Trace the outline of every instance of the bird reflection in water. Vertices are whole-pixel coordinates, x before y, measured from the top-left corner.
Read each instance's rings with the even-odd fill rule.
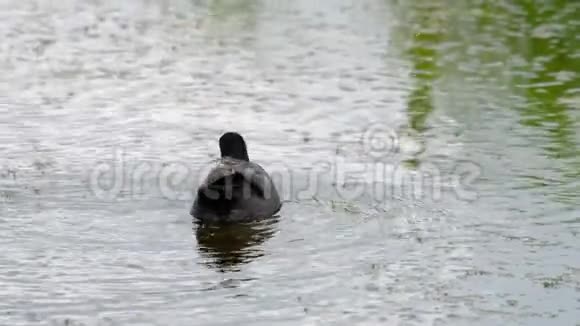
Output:
[[[210,224],[197,222],[194,226],[195,233],[200,253],[204,259],[203,263],[211,268],[224,272],[239,271],[241,266],[254,260],[264,255],[261,245],[275,234],[275,226],[278,221],[276,217],[267,220],[243,223],[221,224]]]

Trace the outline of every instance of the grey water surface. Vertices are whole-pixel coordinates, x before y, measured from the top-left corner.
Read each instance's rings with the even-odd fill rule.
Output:
[[[2,0],[0,12],[0,325],[580,325],[580,2],[549,0],[452,1],[448,0],[281,1],[213,0],[66,0],[62,1]],[[194,190],[218,156],[217,137],[233,129],[246,137],[250,157],[272,173],[285,201],[279,216],[271,221],[219,227],[195,225],[188,214]]]

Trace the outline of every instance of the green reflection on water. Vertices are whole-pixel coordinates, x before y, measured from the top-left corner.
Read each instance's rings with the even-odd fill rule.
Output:
[[[404,55],[408,58],[411,64],[411,74],[413,85],[407,100],[408,127],[414,131],[410,134],[416,135],[416,141],[423,143],[424,132],[428,129],[428,119],[434,109],[434,84],[442,74],[439,63],[440,56],[439,45],[445,38],[442,14],[443,13],[440,1],[424,2],[420,1],[416,3],[406,3],[398,9],[398,16],[405,20],[395,28],[396,37],[401,37]],[[420,152],[403,161],[406,166],[414,169],[420,166]]]
[[[578,12],[572,8],[578,8],[577,4],[568,5],[562,1],[545,2],[540,6],[537,2],[519,1],[526,14],[526,24],[521,26],[522,46],[511,48],[514,53],[523,57],[527,65],[521,68],[531,73],[527,74],[517,74],[514,80],[514,85],[519,92],[523,93],[528,102],[521,109],[522,118],[521,123],[527,126],[540,128],[548,133],[551,143],[542,146],[551,158],[566,158],[577,157],[579,153],[574,139],[576,132],[573,120],[570,115],[570,107],[563,102],[564,99],[580,89],[580,82],[577,71],[580,61],[576,52],[580,45],[576,36],[580,30],[578,26],[574,26],[571,22],[578,17]]]
[[[468,87],[463,106],[478,97],[487,102],[503,103],[492,108],[477,108],[496,110],[512,110],[520,116],[520,128],[536,130],[533,134],[538,140],[534,146],[541,149],[549,159],[556,159],[566,166],[555,186],[575,182],[580,174],[578,139],[578,104],[572,104],[580,92],[580,79],[577,71],[580,63],[580,2],[563,0],[473,1],[468,4],[447,0],[426,1],[418,0],[402,2],[389,1],[396,12],[397,23],[394,29],[398,47],[403,47],[404,57],[410,62],[413,88],[409,96],[407,110],[410,128],[421,134],[428,130],[428,119],[435,109],[434,94],[438,90],[445,96],[451,97],[444,85],[436,84],[441,80],[454,78]],[[558,187],[555,196],[559,200],[577,197],[580,189]],[[529,179],[530,187],[537,187],[539,175]]]
[[[215,35],[226,37],[236,36],[235,34],[245,31],[253,31],[256,26],[258,17],[261,7],[261,1],[233,0],[210,0],[207,6],[208,16],[207,14],[208,23],[207,30]]]
[[[567,187],[566,185],[575,182],[580,175],[580,166],[578,142],[578,121],[574,120],[573,110],[577,110],[566,100],[580,93],[580,79],[577,71],[580,66],[580,43],[577,36],[580,32],[580,3],[569,1],[517,1],[512,4],[511,13],[506,13],[504,8],[494,9],[488,6],[484,12],[488,17],[498,17],[497,10],[502,12],[500,19],[506,19],[512,21],[503,32],[502,45],[508,50],[509,58],[508,74],[511,78],[511,90],[516,98],[523,98],[514,106],[521,116],[520,123],[524,127],[536,129],[541,136],[537,146],[542,149],[547,157],[562,161],[566,166],[559,179],[549,179],[543,176],[525,176],[531,188],[554,186],[549,191],[553,198],[561,202],[574,203],[580,193],[580,189]],[[487,18],[486,24],[493,24],[493,20]],[[502,31],[495,27],[496,34]]]

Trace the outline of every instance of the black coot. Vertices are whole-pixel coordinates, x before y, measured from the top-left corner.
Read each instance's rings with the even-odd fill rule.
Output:
[[[259,165],[250,161],[248,155],[245,141],[240,134],[233,132],[223,134],[219,141],[221,157],[216,167],[212,169],[202,185],[198,188],[196,197],[190,213],[194,217],[203,222],[238,222],[251,221],[271,217],[280,210],[282,204],[276,189],[268,173]]]

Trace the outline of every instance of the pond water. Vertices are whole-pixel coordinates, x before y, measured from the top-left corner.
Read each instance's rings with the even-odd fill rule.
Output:
[[[0,325],[579,325],[580,307],[580,38],[580,1],[472,1],[469,5],[450,0],[278,1],[93,0],[37,1],[4,0],[0,4],[0,70],[0,245]],[[195,188],[218,154],[217,138],[232,129],[245,136],[251,158],[272,173],[286,202],[273,221],[225,227],[196,227],[188,213]]]

